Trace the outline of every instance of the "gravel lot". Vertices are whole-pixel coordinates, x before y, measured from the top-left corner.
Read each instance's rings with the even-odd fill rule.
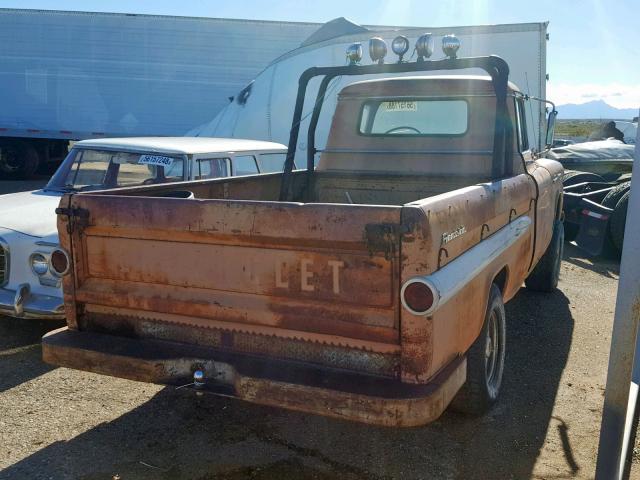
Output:
[[[489,415],[477,419],[447,412],[438,421],[426,427],[407,429],[380,428],[263,407],[206,395],[198,398],[192,390],[167,388],[48,366],[41,361],[40,336],[62,324],[0,318],[0,479],[202,479],[388,479],[522,479],[593,478],[619,266],[612,260],[600,259],[594,263],[583,256],[578,249],[567,244],[559,292],[547,295],[522,290],[507,307],[508,333],[507,366],[501,399]],[[633,470],[631,478],[640,478],[640,469]]]

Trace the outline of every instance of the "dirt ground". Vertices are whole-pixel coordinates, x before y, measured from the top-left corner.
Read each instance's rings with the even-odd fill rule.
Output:
[[[508,341],[505,378],[500,401],[488,415],[476,419],[449,412],[427,427],[404,429],[379,428],[264,407],[207,395],[199,397],[189,389],[166,388],[49,366],[41,362],[40,336],[62,324],[0,318],[0,479],[230,479],[526,479],[593,478],[594,473],[618,273],[618,263],[600,258],[595,263],[583,256],[578,249],[567,244],[559,291],[549,295],[522,290],[507,306]],[[633,468],[631,478],[640,478],[640,468]]]

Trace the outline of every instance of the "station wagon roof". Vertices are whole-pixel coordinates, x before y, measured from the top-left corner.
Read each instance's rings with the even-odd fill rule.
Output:
[[[77,142],[73,147],[97,149],[102,148],[112,150],[156,152],[175,154],[194,154],[269,150],[286,151],[287,147],[279,143],[254,140],[230,138],[198,137],[128,137],[124,138],[110,138],[85,140]]]
[[[380,95],[392,95],[402,92],[410,92],[418,95],[431,92],[441,95],[444,91],[460,94],[468,93],[479,94],[493,94],[494,90],[489,76],[477,75],[420,75],[416,76],[408,76],[365,80],[352,83],[342,89],[340,97],[356,97]],[[521,90],[510,81],[508,87],[510,92]]]

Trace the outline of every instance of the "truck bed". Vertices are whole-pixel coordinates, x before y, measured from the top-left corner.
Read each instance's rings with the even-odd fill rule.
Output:
[[[315,172],[311,180],[311,187],[307,189],[307,181],[303,172],[293,172],[294,201],[302,203],[324,203],[376,205],[392,205],[401,206],[415,201],[449,192],[465,187],[491,181],[488,177],[479,175],[467,176],[408,175],[364,172],[359,173],[331,172]],[[211,179],[207,180],[128,188],[124,189],[115,189],[99,193],[107,195],[146,196],[161,196],[170,195],[175,192],[191,192],[195,199],[215,199],[273,201],[278,201],[280,189],[281,174]]]
[[[72,240],[76,275],[65,277],[66,289],[74,288],[77,308],[67,313],[81,330],[111,331],[119,335],[175,340],[316,363],[389,376],[397,375],[400,349],[399,343],[400,229],[403,208],[400,202],[409,202],[463,185],[469,180],[404,177],[331,175],[317,176],[314,187],[315,202],[276,202],[280,174],[273,174],[76,194],[61,201],[71,201],[71,209],[88,212],[84,222],[77,219],[71,238],[62,235],[64,241]],[[195,197],[190,199],[162,197],[176,191],[191,191]],[[68,217],[59,216],[59,231],[66,232]],[[296,172],[295,188],[300,189],[305,177]],[[355,204],[345,203],[347,191]]]

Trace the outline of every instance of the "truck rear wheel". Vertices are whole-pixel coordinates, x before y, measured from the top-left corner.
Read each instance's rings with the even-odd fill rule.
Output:
[[[547,249],[525,281],[525,284],[528,289],[535,291],[550,292],[557,288],[564,245],[564,224],[560,221],[555,221],[554,225],[554,229],[551,241]]]
[[[18,141],[0,145],[0,177],[7,179],[28,179],[35,173],[39,165],[39,158],[38,153],[34,147],[23,141]]]
[[[473,415],[479,415],[487,412],[496,401],[500,390],[504,368],[506,339],[506,316],[501,292],[496,284],[492,284],[489,295],[489,299],[483,326],[479,336],[467,351],[467,376],[466,381],[452,402],[451,407],[457,411]]]

